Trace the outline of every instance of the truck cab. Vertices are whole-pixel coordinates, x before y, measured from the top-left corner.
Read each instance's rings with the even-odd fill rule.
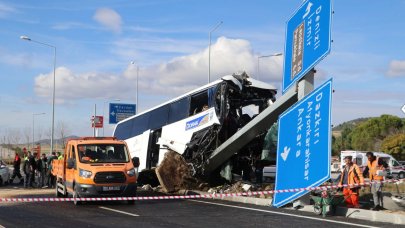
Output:
[[[85,137],[83,138],[69,140],[66,144],[64,155],[62,160],[57,160],[53,161],[52,172],[56,177],[56,196],[60,197],[73,196],[75,204],[79,204],[81,201],[76,199],[83,197],[118,196],[132,197],[136,197],[137,181],[137,168],[139,165],[137,158],[131,159],[127,145],[124,141],[118,140],[114,137]],[[135,203],[132,199],[129,203]]]

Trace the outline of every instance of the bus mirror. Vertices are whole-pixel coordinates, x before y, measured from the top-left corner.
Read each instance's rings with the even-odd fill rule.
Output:
[[[135,168],[138,168],[140,164],[139,157],[133,157],[132,160],[132,162]]]

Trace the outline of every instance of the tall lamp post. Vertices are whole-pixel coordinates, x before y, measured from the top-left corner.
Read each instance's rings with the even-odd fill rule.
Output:
[[[136,114],[138,114],[138,105],[139,107],[138,98],[138,89],[139,81],[138,83],[139,75],[139,66],[140,65],[136,64],[137,75],[136,76]],[[131,64],[133,65],[136,63],[133,61],[131,61]]]
[[[34,135],[35,137],[35,129],[34,131],[35,127],[35,116],[47,114],[45,113],[33,113],[33,116],[32,121],[33,119],[32,126],[33,130],[32,131],[32,148],[34,148],[35,140]]]
[[[111,101],[120,101],[120,99],[114,99],[112,100],[107,100],[103,102],[103,136],[105,136],[104,132],[105,122],[106,124],[105,111],[105,104]]]
[[[210,63],[211,47],[211,33],[215,31],[223,22],[224,21],[220,21],[214,28],[209,31],[209,46],[208,61],[208,83],[210,83]]]
[[[26,36],[20,36],[20,39],[37,43],[45,46],[50,47],[54,49],[53,71],[53,79],[52,106],[52,114],[51,133],[51,143],[50,148],[52,153],[53,152],[54,146],[54,125],[55,107],[55,83],[56,65],[56,47],[52,45],[34,40]]]
[[[260,59],[263,58],[271,57],[280,56],[283,54],[281,53],[274,53],[276,54],[266,55],[258,56],[257,65],[257,79],[259,79],[260,73]]]

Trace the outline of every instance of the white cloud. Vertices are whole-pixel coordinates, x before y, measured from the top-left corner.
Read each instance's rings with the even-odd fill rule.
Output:
[[[392,77],[405,76],[405,61],[394,60],[390,62],[389,68],[387,72],[386,71],[386,75]]]
[[[208,70],[208,48],[192,54],[178,57],[163,63],[145,68],[141,67],[139,73],[139,89],[144,96],[154,96],[157,94],[168,97],[173,97],[199,87],[207,83]],[[129,64],[126,70],[120,74],[96,73],[86,73],[78,74],[64,67],[57,68],[56,77],[56,96],[59,102],[66,102],[66,100],[71,100],[87,98],[103,98],[107,97],[122,98],[134,97],[136,85],[136,65]],[[211,47],[211,81],[215,80],[225,75],[231,74],[240,71],[245,71],[249,74],[255,77],[257,58],[252,52],[249,41],[238,39],[229,39],[221,36]],[[281,81],[282,62],[282,57],[267,58],[266,61],[261,62],[260,79],[272,83]],[[35,91],[38,96],[50,98],[52,92],[51,88],[53,76],[53,72],[49,72],[51,73],[38,75],[35,80]]]
[[[4,4],[5,3],[0,3],[0,18],[3,18],[12,13],[16,12],[16,9],[14,7]]]
[[[93,19],[102,25],[116,33],[120,33],[121,32],[122,20],[120,15],[115,11],[111,9],[107,8],[98,8],[96,12],[93,17]]]
[[[65,103],[70,100],[90,98],[101,98],[108,97],[122,93],[119,91],[125,91],[129,89],[123,77],[116,75],[101,73],[90,73],[76,74],[64,67],[58,67],[56,70],[56,97],[59,103]],[[52,93],[53,72],[49,72],[51,73],[38,75],[35,79],[35,91],[38,96],[43,97],[51,97]]]

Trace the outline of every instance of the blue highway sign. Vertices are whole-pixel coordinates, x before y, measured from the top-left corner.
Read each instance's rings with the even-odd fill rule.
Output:
[[[281,113],[279,120],[277,157],[276,180],[275,190],[283,190],[318,186],[330,178],[331,135],[331,107],[332,85],[332,78],[317,89],[282,114]],[[282,206],[300,197],[309,191],[301,191],[299,192],[291,192],[275,193],[273,202],[273,206],[278,207]]]
[[[114,103],[110,103],[109,108],[109,123],[112,124],[116,124],[120,121],[132,116],[136,114],[136,105],[134,104],[124,104]]]
[[[284,70],[282,88],[283,94],[295,82],[300,79],[328,54],[330,53],[331,39],[331,25],[332,9],[331,0],[306,0],[287,22],[284,65]]]

